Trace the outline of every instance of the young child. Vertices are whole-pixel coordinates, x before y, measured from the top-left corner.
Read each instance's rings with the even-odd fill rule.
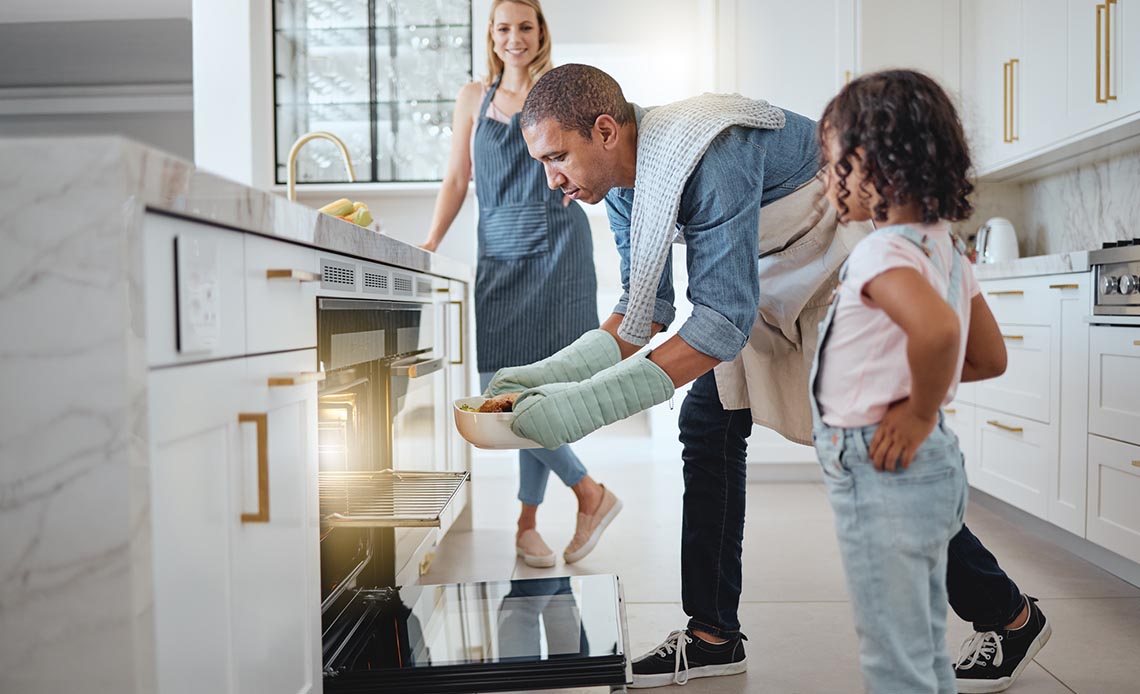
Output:
[[[820,328],[819,347],[811,381],[815,447],[827,482],[860,642],[860,661],[868,691],[877,694],[955,694],[955,676],[945,642],[947,546],[962,525],[968,492],[958,439],[944,424],[939,408],[952,400],[959,381],[993,377],[1004,371],[1006,356],[1000,333],[948,223],[970,217],[969,152],[958,116],[946,93],[931,79],[913,71],[871,73],[852,82],[829,103],[817,127],[831,202],[842,221],[873,220],[877,229],[856,246],[840,274],[840,287]]]

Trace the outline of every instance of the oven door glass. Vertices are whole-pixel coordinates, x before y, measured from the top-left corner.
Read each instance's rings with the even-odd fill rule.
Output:
[[[325,692],[362,692],[381,684],[385,693],[487,691],[518,689],[620,685],[626,681],[625,619],[616,576],[596,575],[441,585],[414,586],[396,591],[359,591],[336,627],[325,634]]]

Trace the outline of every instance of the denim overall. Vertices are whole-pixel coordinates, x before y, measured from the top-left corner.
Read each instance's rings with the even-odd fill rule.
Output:
[[[873,468],[868,448],[879,425],[850,428],[831,427],[823,422],[815,392],[819,364],[838,303],[836,295],[820,327],[818,348],[811,373],[810,387],[813,422],[813,439],[835,516],[836,527],[860,644],[860,661],[868,692],[875,694],[957,694],[952,662],[945,643],[947,603],[947,545],[962,527],[967,498],[967,483],[957,437],[945,424],[940,412],[937,426],[919,448],[909,468],[891,473]],[[946,300],[957,308],[961,286],[963,248],[956,238]],[[874,233],[898,235],[920,247],[942,273],[938,258],[930,250],[926,236],[909,226],[892,226]],[[847,267],[840,271],[841,282]]]

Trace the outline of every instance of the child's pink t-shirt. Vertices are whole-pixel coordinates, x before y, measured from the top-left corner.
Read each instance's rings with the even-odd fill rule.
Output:
[[[859,427],[879,423],[892,403],[910,395],[911,383],[905,332],[862,292],[868,282],[889,269],[913,268],[931,283],[940,296],[946,297],[954,250],[948,223],[939,223],[932,225],[911,225],[928,236],[930,249],[944,270],[940,271],[917,245],[905,238],[894,234],[873,233],[857,244],[849,259],[845,278],[838,290],[839,300],[821,360],[816,392],[824,424],[837,427]],[[969,326],[971,301],[980,291],[970,263],[962,257],[961,287],[956,311],[959,319],[961,339],[955,375],[943,404],[949,403],[954,397],[960,378]]]

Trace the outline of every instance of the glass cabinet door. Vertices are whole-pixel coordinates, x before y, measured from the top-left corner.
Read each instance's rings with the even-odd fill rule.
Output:
[[[285,183],[288,152],[293,142],[306,131],[325,130],[341,138],[347,145],[358,181],[441,181],[450,146],[452,113],[457,90],[472,79],[472,29],[470,0],[274,0],[275,123],[276,181]],[[302,148],[297,160],[297,182],[337,182],[346,180],[340,153],[331,142],[316,139]]]

